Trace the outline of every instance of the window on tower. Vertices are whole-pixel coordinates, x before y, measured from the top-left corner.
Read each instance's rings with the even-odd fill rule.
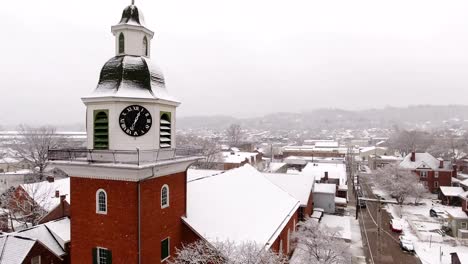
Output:
[[[112,264],[112,252],[109,250],[105,248],[97,247],[98,248],[93,248],[92,251],[93,264]]]
[[[143,39],[143,52],[144,56],[148,56],[148,43],[146,35]]]
[[[100,189],[96,192],[96,213],[101,214],[107,214],[107,195],[105,191],[106,190]]]
[[[164,208],[169,207],[169,187],[166,183],[161,189],[161,208]]]
[[[169,237],[161,241],[161,261],[163,261],[169,258],[170,254],[170,239]]]
[[[160,117],[160,148],[171,148],[171,113],[169,112],[161,112]]]
[[[125,51],[125,39],[123,33],[120,33],[119,38],[119,54],[123,54]]]

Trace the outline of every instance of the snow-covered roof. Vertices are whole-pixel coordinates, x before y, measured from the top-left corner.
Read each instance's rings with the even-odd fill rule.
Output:
[[[268,180],[259,172],[248,164],[240,167],[217,175],[187,182],[187,214],[183,219],[188,225],[209,242],[224,241],[228,240],[237,243],[249,241],[256,243],[260,246],[269,248],[278,236],[300,205],[299,201]]]
[[[458,219],[468,219],[468,215],[463,211],[461,207],[447,207],[443,209],[453,218]]]
[[[15,264],[22,263],[35,244],[37,240],[33,239],[19,236],[11,234],[8,234],[0,236],[0,264]]]
[[[413,170],[418,169],[444,170],[451,170],[450,165],[451,167],[451,163],[449,161],[445,161],[444,164],[444,168],[442,169],[439,168],[440,162],[437,158],[434,157],[430,154],[426,152],[424,153],[415,153],[415,162],[411,161],[411,159],[412,153],[408,154],[403,160],[400,164],[400,167],[407,169]]]
[[[443,195],[447,197],[449,197],[458,196],[464,192],[464,189],[460,187],[444,186],[440,186],[440,189]]]
[[[243,152],[239,151],[232,153],[228,151],[224,151],[226,152],[222,152],[223,160],[226,163],[236,163],[238,164],[244,162],[246,159],[250,161],[251,158],[255,159],[258,153],[254,152]]]
[[[273,172],[277,172],[280,169],[286,165],[286,163],[280,162],[270,162],[269,165],[268,171],[269,169],[269,171],[275,173]]]
[[[63,179],[59,179],[52,182],[44,181],[35,183],[25,184],[21,184],[20,187],[38,204],[45,210],[49,212],[50,211],[60,204],[60,197],[54,197],[57,190],[60,196],[62,195],[66,195],[66,201],[70,204],[70,181],[68,177]]]
[[[346,168],[345,164],[337,163],[309,163],[303,168],[302,172],[310,177],[314,177],[315,181],[320,181],[325,175],[327,171],[329,179],[339,179],[339,185],[345,185],[347,181]]]
[[[387,151],[387,148],[383,147],[379,147],[371,146],[369,147],[363,147],[359,148],[359,150],[361,154],[369,152],[371,152],[375,151],[375,152],[379,150],[383,151]]]
[[[335,231],[337,236],[346,240],[351,240],[351,221],[349,216],[343,216],[324,214],[321,220],[320,224],[325,226],[334,231]]]
[[[314,189],[313,192],[316,193],[320,193],[335,194],[336,190],[336,186],[335,184],[317,183],[314,185]]]
[[[301,206],[307,206],[314,182],[313,178],[307,176],[301,173],[299,174],[270,173],[269,173],[262,173],[266,178],[285,191],[297,199],[301,202]]]
[[[69,218],[64,218],[57,220],[53,221],[39,225],[23,230],[13,233],[21,236],[26,237],[38,240],[53,252],[56,256],[61,256],[65,254],[65,243],[70,242],[70,222]]]
[[[169,94],[165,86],[164,76],[159,68],[151,62],[149,58],[137,56],[125,55],[127,56],[117,56],[110,59],[102,68],[98,84],[94,92],[87,96],[83,97],[84,102],[89,99],[106,97],[150,99],[164,100],[172,103],[179,104],[178,100]]]
[[[221,170],[216,170],[198,169],[188,169],[187,172],[187,181],[191,181],[206,177],[212,176],[224,172]]]

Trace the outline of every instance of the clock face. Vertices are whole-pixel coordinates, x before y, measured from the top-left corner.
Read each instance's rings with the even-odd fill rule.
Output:
[[[123,132],[130,136],[136,137],[141,136],[145,134],[150,130],[152,123],[152,119],[151,115],[147,109],[139,105],[132,105],[125,108],[121,113],[119,117],[119,124]]]

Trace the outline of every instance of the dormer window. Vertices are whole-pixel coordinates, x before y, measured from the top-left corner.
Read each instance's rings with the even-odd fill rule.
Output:
[[[122,33],[120,33],[119,38],[119,44],[118,51],[119,49],[119,54],[123,54],[125,51],[125,41],[124,34]]]
[[[143,52],[144,56],[148,56],[148,41],[146,35],[143,39]]]

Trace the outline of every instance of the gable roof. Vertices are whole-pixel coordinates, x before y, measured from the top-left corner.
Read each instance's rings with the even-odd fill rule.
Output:
[[[65,249],[65,243],[70,242],[70,219],[67,217],[61,219],[49,222],[29,228],[29,229],[22,230],[11,234],[16,234],[23,237],[27,237],[33,239],[38,240],[49,249],[57,256],[62,256],[66,254]]]
[[[1,249],[0,258],[0,264],[15,264],[22,263],[33,247],[37,240],[29,238],[8,234],[7,234],[0,236],[0,251]]]
[[[56,207],[60,204],[60,197],[56,198],[54,193],[59,190],[59,195],[66,195],[66,200],[70,205],[70,181],[68,177],[63,179],[58,179],[53,182],[43,181],[34,183],[26,184],[21,184],[20,187],[40,206],[46,211],[50,211]]]
[[[451,163],[448,161],[444,161],[444,168],[440,169],[439,167],[440,161],[427,152],[423,153],[415,153],[415,162],[411,161],[411,157],[412,155],[411,153],[406,156],[400,164],[400,167],[407,169],[413,170],[418,169],[429,169],[437,171],[438,170],[451,170]]]
[[[215,175],[190,181],[187,184],[187,213],[183,220],[197,233],[210,243],[218,241],[230,241],[234,243],[253,242],[268,249],[272,244],[299,207],[300,202],[268,180],[259,172],[251,166],[247,165]]]

